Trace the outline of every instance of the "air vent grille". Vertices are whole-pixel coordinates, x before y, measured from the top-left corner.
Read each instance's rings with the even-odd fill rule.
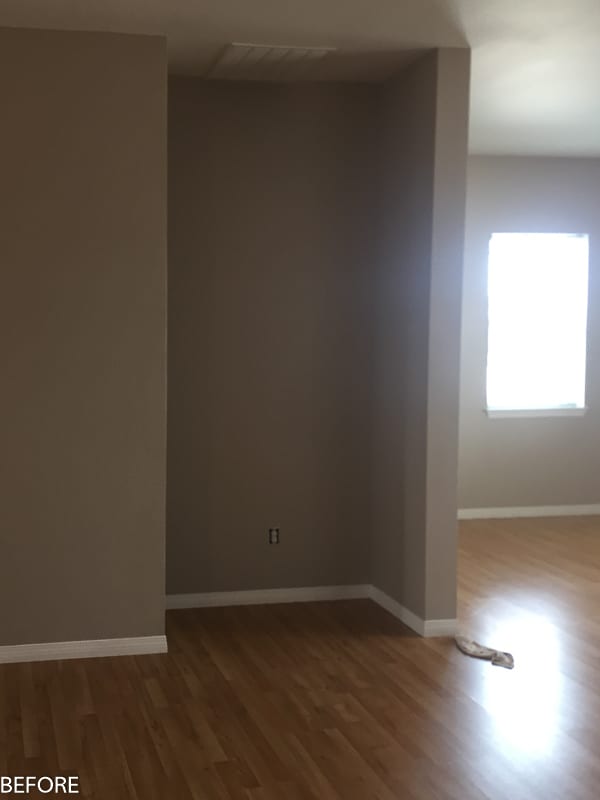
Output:
[[[310,79],[311,68],[336,49],[325,47],[308,47],[273,45],[262,45],[246,43],[233,43],[226,46],[209,72],[207,77],[214,79],[239,80],[251,80],[281,82],[306,79]]]

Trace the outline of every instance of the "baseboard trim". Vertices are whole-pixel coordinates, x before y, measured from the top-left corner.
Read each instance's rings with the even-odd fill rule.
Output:
[[[424,621],[419,617],[378,588],[374,586],[370,586],[370,598],[376,603],[417,633],[424,637],[425,627]]]
[[[168,649],[166,635],[140,637],[56,642],[48,643],[0,646],[0,663],[36,662],[41,661],[135,655],[166,653]]]
[[[458,631],[458,622],[456,618],[429,620],[424,621],[424,632],[423,636],[426,638],[447,637],[454,637]]]
[[[581,505],[569,505],[518,507],[474,508],[458,509],[458,520],[481,519],[489,519],[551,517],[576,516],[587,516],[600,515],[600,504],[585,504]]]
[[[369,598],[386,610],[422,637],[451,636],[456,632],[456,619],[423,620],[376,587],[369,584],[355,585],[305,587],[189,594],[167,595],[166,606],[168,610],[200,608],[270,604]]]
[[[457,619],[449,619],[424,620],[399,603],[384,592],[375,586],[370,586],[370,598],[376,603],[386,610],[403,623],[421,636],[426,638],[455,636],[457,630]]]
[[[166,606],[167,610],[180,609],[287,603],[366,598],[369,594],[369,585],[341,585],[339,586],[326,586],[283,588],[256,590],[167,595]]]

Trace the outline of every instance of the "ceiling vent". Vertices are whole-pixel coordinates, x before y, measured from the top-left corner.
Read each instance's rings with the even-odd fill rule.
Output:
[[[310,79],[312,68],[336,49],[327,47],[308,47],[273,45],[261,45],[246,43],[233,43],[226,46],[215,63],[209,71],[207,77],[211,79],[246,80],[281,82]]]

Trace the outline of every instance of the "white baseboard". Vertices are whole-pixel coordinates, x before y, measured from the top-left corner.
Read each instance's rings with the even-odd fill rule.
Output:
[[[427,637],[455,635],[456,629],[456,620],[423,620],[401,605],[379,589],[369,584],[354,585],[305,587],[191,594],[167,595],[167,610],[181,609],[287,603],[370,598],[421,636]]]
[[[424,621],[381,590],[376,587],[371,585],[369,595],[372,600],[406,625],[423,637],[425,629]]]
[[[369,594],[369,585],[342,585],[335,586],[301,587],[238,591],[167,595],[166,602],[166,609],[178,609],[233,606],[287,603],[366,598]]]
[[[458,631],[458,622],[456,618],[448,618],[450,619],[424,620],[424,631],[423,635],[425,638],[448,637],[454,637]]]
[[[141,655],[167,652],[167,640],[165,635],[142,637],[73,641],[0,646],[0,663],[33,662],[42,661],[132,655]]]
[[[439,637],[454,636],[457,631],[457,619],[423,620],[381,590],[374,586],[370,586],[370,595],[371,599],[421,636],[428,638]]]
[[[421,636],[428,637],[454,635],[456,627],[456,620],[422,620],[377,588],[368,584],[355,585],[307,587],[175,595],[167,595],[167,609],[176,609],[320,601],[370,598]],[[166,635],[140,637],[56,642],[0,646],[0,663],[34,662],[56,660],[165,653],[168,649]]]
[[[585,516],[600,515],[600,504],[585,504],[583,505],[566,505],[519,507],[475,508],[458,509],[458,520],[479,519],[527,518],[544,517]]]

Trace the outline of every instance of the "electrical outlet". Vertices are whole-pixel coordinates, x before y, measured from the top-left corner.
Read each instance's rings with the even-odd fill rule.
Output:
[[[269,528],[269,544],[279,544],[280,540],[280,528]]]

